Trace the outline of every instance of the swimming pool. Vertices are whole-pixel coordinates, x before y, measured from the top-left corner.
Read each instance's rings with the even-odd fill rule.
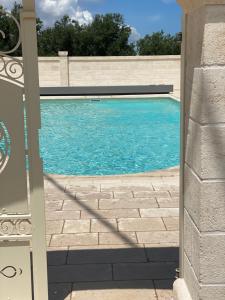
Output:
[[[72,175],[106,175],[127,174],[144,172],[171,167],[179,164],[179,129],[180,107],[179,103],[169,98],[162,98],[158,99],[102,99],[101,101],[83,100],[41,100],[42,128],[40,134],[41,153],[44,163],[44,169],[45,173]]]

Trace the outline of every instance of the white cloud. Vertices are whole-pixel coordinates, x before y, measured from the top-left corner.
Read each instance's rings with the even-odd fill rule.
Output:
[[[38,0],[37,3],[37,9],[39,14],[44,20],[47,24],[47,25],[51,25],[55,20],[60,18],[65,15],[69,15],[71,18],[76,20],[81,24],[85,24],[90,23],[93,19],[93,17],[91,13],[87,10],[82,10],[79,5],[79,1],[77,0]]]
[[[82,24],[80,25],[91,23],[93,21],[93,17],[91,13],[87,10],[81,10],[78,6],[77,9],[72,17],[80,23],[78,24]]]
[[[70,10],[71,8],[74,9],[72,2],[74,2],[76,6],[77,4],[77,0],[73,1],[74,0],[38,0],[37,3],[38,8],[42,13],[46,14],[50,14],[56,17],[58,17],[62,15],[64,13]]]
[[[14,1],[12,0],[0,0],[0,5],[1,5],[8,10],[9,10],[13,7],[15,0]],[[17,3],[21,3],[23,1],[21,0],[16,0]]]
[[[129,38],[129,42],[132,43],[134,43],[138,41],[141,37],[141,35],[135,27],[130,26],[131,30],[131,34]]]
[[[82,10],[79,4],[82,0],[36,0],[37,13],[44,21],[47,26],[51,25],[58,19],[64,16],[64,15],[68,15],[73,19],[77,20],[80,24],[87,24],[91,22],[92,22],[93,18],[92,13],[87,10]],[[11,9],[15,1],[15,0],[0,0],[0,4],[4,6],[5,8],[10,9]],[[20,0],[16,0],[17,3],[21,3],[22,1]],[[100,1],[98,0],[87,0],[90,1]]]

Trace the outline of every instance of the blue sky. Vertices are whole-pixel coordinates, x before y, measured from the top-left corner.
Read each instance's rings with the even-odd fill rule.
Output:
[[[163,29],[166,32],[173,33],[177,32],[181,30],[181,10],[179,6],[175,0],[108,0],[83,0],[81,3],[81,8],[89,10],[93,14],[99,13],[118,12],[122,13],[124,15],[126,23],[135,28],[142,36],[149,33]]]
[[[161,30],[161,29],[168,33],[175,33],[181,31],[181,10],[179,6],[176,2],[176,0],[36,0],[37,13],[45,22],[45,26],[51,26],[58,19],[59,19],[66,14],[75,19],[81,24],[89,23],[93,20],[93,16],[98,13],[102,14],[107,13],[113,13],[115,12],[123,14],[127,25],[131,27],[133,32],[132,39],[135,40],[146,34]],[[6,8],[10,9],[15,1],[15,0],[0,0],[0,4],[3,4]],[[19,4],[21,0],[17,0]]]

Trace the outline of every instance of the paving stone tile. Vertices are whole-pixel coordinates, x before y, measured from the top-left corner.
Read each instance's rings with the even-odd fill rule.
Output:
[[[96,245],[89,247],[70,247],[69,249],[67,263],[70,264],[74,264],[105,263],[109,263],[130,262],[146,262],[147,259],[144,247],[133,247],[129,245]]]
[[[98,244],[98,234],[96,233],[82,233],[78,234],[62,234],[52,235],[52,240],[51,238],[50,246],[55,247],[59,246],[64,246],[83,245],[94,245]]]
[[[65,190],[65,184],[61,182],[57,182],[59,181],[54,179],[54,183],[46,180],[44,180],[44,189],[45,193],[52,193],[54,191],[59,191],[58,186],[56,185],[60,185],[60,187],[62,190],[63,193]]]
[[[151,184],[147,186],[141,186],[131,185],[127,183],[123,185],[113,185],[115,186],[101,184],[101,191],[103,192],[112,191],[117,192],[121,192],[130,191],[128,192],[135,191],[153,191],[153,188]]]
[[[153,191],[153,187],[151,183],[149,186],[149,184],[144,186],[143,185],[141,186],[131,186],[132,190],[132,192],[140,192],[149,191]]]
[[[169,184],[174,186],[179,187],[180,180],[179,176],[169,176],[171,177],[165,176],[167,177],[162,177],[162,179],[165,184]]]
[[[71,192],[71,193],[84,192],[99,192],[100,190],[100,184],[98,185],[88,185],[82,186],[74,184],[68,184],[70,185],[66,185],[65,190]]]
[[[139,215],[140,217],[138,209],[114,209],[110,210],[100,210],[82,211],[81,214],[81,218],[84,219],[91,219],[89,218],[98,219],[105,219],[103,218],[110,219],[116,218],[137,217],[138,219]]]
[[[113,194],[114,194],[114,198],[118,198],[120,199],[124,198],[125,199],[129,198],[133,198],[133,193],[129,191],[124,191],[126,192],[122,191],[117,191],[119,192],[114,191]]]
[[[175,217],[179,216],[179,209],[177,208],[152,208],[148,209],[140,209],[141,218],[142,217]]]
[[[64,201],[63,208],[63,210],[85,210],[98,209],[98,201],[97,199],[93,199],[83,200],[75,199],[73,200],[68,200]]]
[[[158,247],[158,248],[165,247],[179,247],[179,243],[175,242],[171,242],[167,243],[154,243],[148,244],[150,243],[141,244],[139,245],[144,245],[145,248]]]
[[[151,232],[137,232],[138,242],[141,243],[178,243],[179,239],[179,232],[177,231],[155,231]]]
[[[175,168],[177,167],[173,168],[172,168],[164,170],[160,170],[159,172],[157,171],[153,173],[150,173],[155,176],[158,173],[160,173],[161,178],[163,178],[178,177],[179,175],[179,167]]]
[[[78,282],[101,281],[108,281],[112,280],[112,268],[111,264],[84,264],[82,265],[75,265],[53,266],[49,266],[48,269],[48,274],[49,282],[52,283],[57,283]]]
[[[118,219],[118,225],[119,231],[137,231],[135,232],[142,231],[155,231],[166,230],[165,226],[161,218],[127,218],[125,219]]]
[[[171,197],[173,201],[177,201],[179,204],[180,198],[179,197],[171,196]]]
[[[61,210],[63,211],[47,211],[46,214],[46,220],[63,220],[67,219],[71,220],[80,219],[80,211],[65,211]]]
[[[145,244],[140,244],[140,243],[138,244],[128,244],[124,245],[122,244],[118,244],[100,245],[90,245],[92,246],[87,245],[83,245],[79,246],[79,245],[69,247],[69,249],[87,250],[94,249],[116,249],[133,248],[145,248]],[[154,244],[152,245],[156,245],[158,244]],[[172,244],[167,244],[170,245]],[[148,245],[147,243],[146,245]]]
[[[91,232],[111,232],[118,231],[118,228],[116,219],[92,219],[91,222]]]
[[[64,233],[81,233],[90,232],[90,220],[66,220],[64,225],[63,232]]]
[[[54,201],[67,200],[71,199],[71,200],[75,198],[75,194],[71,194],[70,192],[70,194],[63,192],[54,191],[54,194],[53,192],[53,191],[50,193],[45,192],[45,201]]]
[[[128,198],[126,199],[103,199],[99,200],[99,208],[102,209],[118,209],[123,208],[121,209],[130,208],[157,208],[158,206],[157,202],[155,198]]]
[[[71,300],[72,292],[72,284],[70,283],[59,283],[57,284],[49,284],[49,300]]]
[[[66,263],[68,252],[68,247],[59,247],[55,248],[53,247],[49,247],[47,250],[47,261],[49,266],[52,265],[65,265]]]
[[[179,250],[178,245],[174,246],[175,245],[167,245],[166,243],[165,247],[163,244],[153,245],[149,244],[145,246],[145,248],[149,262],[156,262],[163,261],[161,262],[170,261],[178,261],[179,259]]]
[[[173,197],[175,198],[163,198],[157,197],[157,201],[159,205],[160,208],[178,208],[179,206],[179,198]]]
[[[45,210],[48,211],[57,211],[62,209],[63,204],[63,200],[56,200],[54,201],[46,201],[45,204]]]
[[[154,191],[160,192],[161,190],[161,192],[166,191],[176,190],[179,186],[180,185],[176,186],[175,186],[165,182],[157,183],[159,182],[153,182],[152,185],[153,183],[153,187]]]
[[[115,264],[113,265],[113,269],[114,279],[117,280],[134,280],[155,279],[163,279],[167,278],[167,279],[171,278],[171,279],[175,278],[175,272],[176,266],[177,265],[172,262],[153,262],[149,263],[123,263]]]
[[[99,233],[99,244],[105,245],[110,244],[135,244],[137,243],[136,234],[133,232],[117,232],[113,233],[109,232],[111,233]]]
[[[159,300],[173,300],[173,284],[174,280],[154,280],[154,282],[156,289],[156,293]]]
[[[77,193],[76,194],[76,198],[79,199],[86,199],[84,200],[91,199],[106,199],[113,198],[113,193],[109,192],[105,193],[107,192],[99,192],[83,193],[79,192]]]
[[[179,198],[180,192],[179,194],[179,190],[177,191],[170,191],[172,190],[169,191],[172,198],[173,197]]]
[[[155,300],[157,299],[152,281],[148,280],[143,281],[118,281],[104,282],[86,283],[82,283],[74,284],[73,287],[72,300],[90,300],[88,299],[97,300],[117,300],[121,299],[126,300]]]
[[[169,192],[165,191],[137,191],[139,192],[134,192],[134,197],[139,198],[145,198],[160,197],[167,197],[168,199],[169,195]]]
[[[63,220],[59,221],[60,220],[56,221],[47,221],[46,224],[46,233],[49,234],[54,234],[61,233],[62,231],[63,226],[64,222]]]
[[[169,217],[167,218],[163,218],[163,220],[165,224],[167,230],[172,230],[174,231],[179,230],[179,217]]]

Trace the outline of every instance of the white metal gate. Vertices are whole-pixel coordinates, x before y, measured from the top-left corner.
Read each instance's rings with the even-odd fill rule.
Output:
[[[36,26],[36,20],[34,0],[23,0],[23,7],[20,18],[20,25],[12,15],[2,11],[1,13],[14,21],[18,29],[18,41],[14,48],[7,51],[0,51],[0,300],[48,300],[47,285],[47,274],[44,207],[42,162],[39,156],[39,148],[38,131],[40,127],[40,110],[37,53]],[[22,44],[23,60],[12,57],[13,53]],[[9,32],[3,32],[0,27],[0,38],[4,40]]]

